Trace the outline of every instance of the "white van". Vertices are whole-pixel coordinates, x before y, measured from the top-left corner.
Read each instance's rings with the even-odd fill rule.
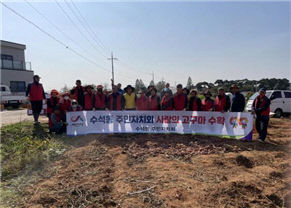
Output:
[[[287,113],[291,113],[291,91],[289,90],[267,90],[266,93],[266,95],[271,101],[270,109],[271,111],[270,115],[274,115],[274,116],[279,118],[279,117],[283,116],[283,114]],[[254,99],[258,96],[258,92],[257,92],[249,98],[249,99],[246,106],[246,111],[252,111],[252,105],[254,101]]]

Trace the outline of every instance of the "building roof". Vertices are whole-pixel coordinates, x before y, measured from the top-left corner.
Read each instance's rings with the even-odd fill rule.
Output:
[[[20,49],[24,50],[26,49],[26,45],[13,42],[6,41],[4,40],[0,40],[1,41],[0,43],[1,47],[3,46],[8,47]]]

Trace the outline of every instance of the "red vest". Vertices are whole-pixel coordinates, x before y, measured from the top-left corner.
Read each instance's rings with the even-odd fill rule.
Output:
[[[109,105],[109,110],[122,110],[122,95],[118,93],[117,96],[114,97],[113,94],[110,94],[108,98],[109,100],[108,99]],[[115,97],[116,101],[116,109],[112,109],[114,108],[113,103]]]
[[[84,110],[92,110],[93,106],[93,93],[90,93],[90,94],[87,92],[86,92],[84,97],[85,101]]]
[[[70,99],[66,100],[64,98],[61,104],[60,102],[60,107],[63,112],[65,112],[69,110],[71,104],[71,100]]]
[[[106,107],[106,99],[105,94],[96,93],[95,98],[95,108],[100,109],[102,109]]]
[[[193,99],[192,106],[192,111],[198,111],[197,97],[196,99],[196,97],[192,97],[189,99]]]
[[[183,110],[185,108],[185,104],[186,100],[185,95],[183,93],[179,94],[176,93],[174,96],[174,109],[177,110]]]
[[[32,83],[31,86],[29,94],[30,98],[30,101],[40,101],[44,99],[43,92],[43,88],[42,84],[39,83],[38,85],[34,83]]]
[[[148,110],[149,108],[149,101],[147,97],[145,96],[140,96],[142,97],[138,97],[136,100],[136,104],[137,110]]]
[[[266,98],[265,96],[262,98],[261,99],[260,105],[258,106],[259,99],[260,99],[258,95],[255,100],[255,109],[264,107],[264,106],[266,103]],[[270,106],[264,111],[260,112],[260,115],[263,116],[269,116],[270,112]]]
[[[74,90],[73,98],[79,102],[80,102],[78,99],[78,87],[75,87]],[[84,90],[83,86],[80,86],[81,89],[84,93]]]
[[[154,96],[150,96],[149,99],[148,103],[149,101],[149,110],[159,110],[159,106],[158,97],[156,96],[152,97]]]
[[[206,99],[208,100],[204,99],[203,98],[202,105],[202,111],[208,111],[214,107],[214,101],[211,99]]]
[[[220,100],[218,95],[216,98],[215,107],[215,111],[219,111],[220,112],[224,110],[226,105],[226,96],[224,95]]]
[[[161,104],[162,108],[163,106],[169,106],[167,107],[165,109],[161,108],[164,110],[173,110],[173,105],[171,104],[169,105],[170,101],[171,102],[171,98],[169,95],[168,97],[164,96],[162,99]]]
[[[50,102],[50,108],[48,105],[47,109],[47,113],[53,113],[54,106],[55,108],[58,103],[59,105],[59,98],[56,99],[56,101],[55,103],[55,99],[52,98],[54,97],[50,97],[50,99],[48,99],[48,102]]]

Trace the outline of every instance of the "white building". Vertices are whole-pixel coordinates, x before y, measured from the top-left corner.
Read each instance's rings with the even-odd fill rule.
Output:
[[[23,94],[25,91],[28,83],[32,82],[34,73],[31,69],[31,63],[25,61],[25,52],[26,46],[22,44],[5,41],[1,40],[0,44],[1,46],[1,52],[0,50],[1,58],[1,84],[10,87],[11,92]]]

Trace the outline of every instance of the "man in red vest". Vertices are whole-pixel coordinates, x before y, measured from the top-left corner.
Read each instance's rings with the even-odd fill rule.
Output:
[[[177,87],[177,92],[175,93],[173,98],[174,102],[174,110],[180,111],[185,110],[186,110],[188,102],[187,95],[186,96],[183,92],[182,84],[178,84]]]
[[[103,87],[102,85],[98,85],[97,87],[97,91],[95,95],[95,110],[105,110],[106,106],[106,96],[103,92]]]
[[[92,88],[94,88],[90,85],[89,85],[85,87],[84,98],[84,110],[85,110],[89,111],[93,109],[94,103],[94,95],[92,91]]]
[[[263,142],[265,142],[265,139],[267,135],[267,129],[269,121],[270,107],[270,99],[264,95],[266,94],[266,88],[261,88],[259,91],[259,95],[256,98],[253,103],[253,110],[256,115],[256,119],[255,123],[256,125],[256,129],[259,134],[259,139]]]
[[[190,92],[190,96],[188,108],[189,111],[200,111],[202,110],[201,105],[201,99],[197,97],[197,90],[193,89]]]
[[[231,106],[229,95],[228,97],[225,93],[225,90],[223,88],[219,88],[218,91],[218,96],[216,97],[215,104],[215,111],[218,111],[224,113],[222,112],[227,112],[230,108],[230,104]]]
[[[108,95],[107,100],[107,108],[110,110],[114,110],[119,111],[123,109],[124,105],[124,100],[122,95],[119,90],[119,88],[115,85],[113,85],[112,88],[112,93]]]
[[[40,113],[42,109],[43,101],[45,99],[45,95],[43,87],[41,83],[39,83],[40,79],[41,78],[37,75],[34,75],[33,78],[33,83],[30,83],[27,88],[26,95],[27,96],[28,96],[31,103],[32,110],[34,118],[34,124],[39,124],[38,120]]]
[[[151,94],[148,99],[149,107],[148,111],[149,110],[160,110],[160,98],[161,97],[157,96],[157,90],[156,88],[152,88],[151,90]]]
[[[81,80],[76,80],[76,85],[73,89],[72,91],[71,89],[71,94],[73,95],[73,99],[77,100],[78,104],[82,106],[83,109],[84,107],[84,103],[85,105],[84,98],[84,92],[85,90],[81,84]]]
[[[139,90],[136,101],[136,106],[137,110],[141,110],[145,111],[148,110],[149,104],[148,98],[145,94],[145,90]]]

